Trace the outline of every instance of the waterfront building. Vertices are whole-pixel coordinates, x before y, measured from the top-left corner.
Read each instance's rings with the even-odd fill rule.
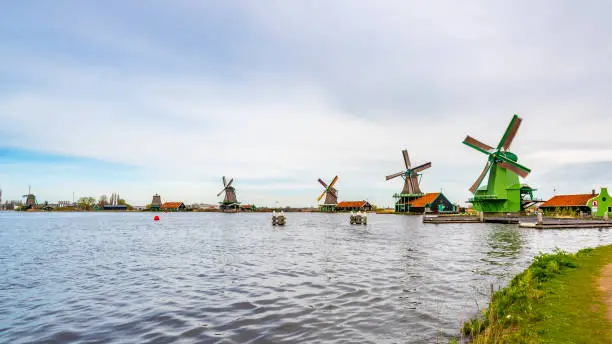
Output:
[[[605,212],[612,212],[612,200],[608,192],[607,188],[602,188],[599,194],[593,189],[591,193],[583,194],[557,195],[542,204],[540,208],[546,215],[576,215],[582,212],[584,214],[591,214],[594,216],[604,216]]]
[[[364,200],[360,201],[343,201],[338,203],[336,207],[336,211],[370,211],[373,209],[372,205],[368,202]]]
[[[166,202],[161,205],[160,209],[163,211],[182,212],[186,210],[186,207],[184,203],[180,202]]]
[[[456,207],[444,194],[440,192],[441,193],[427,193],[422,196],[412,200],[405,204],[405,208],[407,212],[414,213],[451,213],[457,211]]]

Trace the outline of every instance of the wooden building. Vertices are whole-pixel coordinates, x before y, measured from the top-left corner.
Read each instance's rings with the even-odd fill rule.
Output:
[[[239,206],[240,210],[240,211],[247,212],[252,212],[256,210],[256,209],[255,205],[244,204]]]
[[[427,212],[436,213],[449,213],[456,212],[456,206],[451,202],[448,199],[444,194],[440,193],[428,193],[420,197],[409,202],[407,205],[408,212],[415,213],[423,213]]]
[[[371,211],[373,207],[370,203],[364,200],[362,201],[345,201],[339,202],[336,206],[336,211]]]
[[[591,215],[596,216],[603,217],[607,211],[609,216],[612,215],[612,198],[609,194],[607,188],[601,188],[600,194],[596,196],[589,200],[587,204],[591,207]]]
[[[127,205],[123,205],[117,204],[114,205],[111,204],[107,205],[103,205],[102,210],[107,211],[126,211],[127,209]],[[95,206],[94,204],[94,208],[95,210]]]
[[[180,212],[182,212],[186,210],[186,206],[181,202],[166,202],[161,205],[160,209],[163,211]]]
[[[606,188],[602,188],[600,194],[597,194],[593,189],[591,193],[585,194],[557,195],[542,204],[540,208],[544,213],[546,215],[576,215],[581,212],[588,215],[591,214],[602,217],[606,210],[611,210],[612,204]]]

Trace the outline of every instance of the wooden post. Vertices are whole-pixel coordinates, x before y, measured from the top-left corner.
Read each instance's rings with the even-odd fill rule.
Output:
[[[484,212],[479,212],[479,218],[480,222],[484,222]]]
[[[609,221],[609,213],[607,210],[604,214],[604,221]]]
[[[537,211],[537,224],[542,225],[543,223],[543,218],[542,213],[541,211]]]

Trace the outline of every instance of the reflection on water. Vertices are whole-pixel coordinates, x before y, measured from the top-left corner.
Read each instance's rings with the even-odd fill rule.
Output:
[[[493,265],[508,266],[514,264],[513,262],[520,256],[523,240],[519,227],[506,225],[492,224],[487,236],[487,242],[490,249],[486,252],[486,256],[482,258],[483,261]]]
[[[269,214],[164,214],[158,224],[152,221],[150,214],[46,214],[0,213],[0,317],[0,343],[39,342],[89,342],[166,343],[174,342],[231,343],[256,342],[260,343],[299,342],[417,343],[434,342],[438,334],[444,339],[457,334],[460,324],[487,301],[489,284],[504,286],[512,276],[524,269],[538,251],[551,251],[555,246],[572,251],[585,247],[612,243],[610,230],[583,230],[543,231],[520,229],[512,225],[475,224],[423,225],[419,216],[370,215],[367,226],[351,226],[345,214],[287,214],[288,225],[281,229],[271,226]]]

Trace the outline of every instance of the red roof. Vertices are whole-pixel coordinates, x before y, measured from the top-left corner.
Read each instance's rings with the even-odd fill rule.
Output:
[[[181,202],[166,202],[161,205],[161,208],[171,209],[178,208],[184,203]]]
[[[410,202],[410,206],[412,207],[416,207],[420,208],[421,207],[425,207],[436,199],[440,193],[427,193],[427,194]]]
[[[336,208],[360,208],[364,206],[368,202],[364,201],[344,201],[337,204]]]
[[[587,206],[587,201],[592,198],[597,196],[597,194],[578,194],[574,195],[559,195],[555,196],[542,204],[540,207],[558,207],[579,206]]]

